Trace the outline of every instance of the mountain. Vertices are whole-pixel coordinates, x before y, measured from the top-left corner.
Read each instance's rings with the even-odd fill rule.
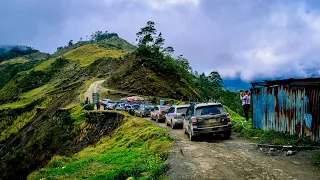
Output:
[[[171,56],[172,49],[162,47],[164,39],[159,35],[151,46],[143,45],[135,46],[114,34],[110,35],[98,33],[99,38],[88,41],[81,41],[74,44],[70,42],[67,46],[58,47],[56,52],[52,54],[42,53],[31,48],[24,49],[16,46],[12,48],[2,47],[2,54],[12,54],[4,57],[0,63],[1,77],[0,96],[0,179],[25,179],[32,172],[41,168],[56,168],[61,166],[56,162],[81,151],[89,145],[95,146],[102,136],[111,133],[113,129],[109,129],[111,123],[113,128],[119,127],[119,119],[127,120],[125,115],[113,112],[105,113],[87,111],[92,105],[83,106],[84,94],[92,83],[98,80],[105,80],[104,86],[110,90],[101,94],[100,99],[116,96],[120,98],[129,95],[137,95],[149,97],[154,103],[158,103],[157,98],[165,98],[177,102],[186,101],[191,102],[209,100],[217,100],[237,111],[241,105],[236,94],[230,91],[226,93],[208,77],[204,75],[198,76],[190,73],[185,61]],[[141,136],[133,137],[138,143],[120,143],[129,147],[137,147],[152,149],[157,153],[157,157],[165,157],[163,153],[155,151],[158,147],[152,145],[158,139],[158,135],[152,135],[153,129],[147,129],[146,133],[151,135],[156,139],[151,141]],[[139,124],[127,123],[127,130],[140,125]],[[149,169],[142,169],[141,174],[150,174]],[[120,174],[121,180],[126,175]],[[116,156],[125,157],[122,153]],[[126,166],[122,173],[127,172]],[[138,156],[142,155],[139,150]],[[109,173],[114,171],[110,169]],[[124,141],[128,141],[125,137]]]
[[[34,49],[30,47],[17,45],[13,46],[9,46],[3,45],[1,46],[0,47],[0,64],[3,61],[8,60],[13,58],[17,58],[23,56],[35,53],[40,51]]]
[[[135,47],[119,37],[114,37],[113,39],[97,42],[85,41],[61,48],[53,54],[49,54],[37,52],[26,54],[17,54],[11,58],[6,57],[0,64],[0,144],[0,179],[25,179],[28,174],[34,170],[44,165],[56,154],[66,155],[72,153],[75,147],[80,152],[79,146],[74,145],[72,141],[76,140],[82,132],[78,131],[85,120],[82,115],[83,110],[79,100],[83,98],[83,91],[87,89],[87,84],[99,79],[104,78],[118,67],[119,58],[132,51]],[[7,46],[1,48],[6,50],[6,53],[11,51]],[[85,129],[88,125],[81,127]],[[79,140],[80,144],[84,142]],[[16,149],[13,152],[11,148]],[[77,110],[74,114],[71,113]]]
[[[223,79],[223,82],[226,90],[227,89],[232,91],[247,90],[251,88],[251,84],[249,82],[245,82],[240,79],[241,78],[238,78],[234,79]]]

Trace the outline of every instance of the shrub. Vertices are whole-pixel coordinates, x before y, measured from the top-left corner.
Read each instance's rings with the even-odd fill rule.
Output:
[[[320,165],[320,150],[316,150],[318,151],[315,151],[314,156],[314,162],[316,165]]]
[[[83,108],[83,109],[88,110],[94,110],[94,104],[86,104]]]

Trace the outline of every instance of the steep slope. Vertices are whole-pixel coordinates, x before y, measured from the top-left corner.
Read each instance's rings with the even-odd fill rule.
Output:
[[[0,179],[7,179],[24,178],[32,171],[36,168],[45,165],[50,158],[55,154],[59,154],[63,155],[72,153],[72,149],[68,148],[73,141],[81,131],[84,120],[81,115],[83,110],[78,105],[82,92],[86,87],[87,82],[98,77],[104,77],[113,72],[119,65],[118,57],[123,56],[126,52],[123,50],[110,50],[96,44],[87,44],[74,49],[58,56],[50,56],[44,61],[39,61],[38,65],[16,74],[0,91]],[[12,59],[4,63],[10,67],[21,62],[27,63],[28,59]],[[66,111],[62,109],[66,107],[74,108]],[[76,111],[75,115],[71,114]]]
[[[167,98],[172,98],[182,100],[187,100],[191,99],[200,98],[192,83],[193,78],[191,74],[180,68],[169,58],[165,58],[160,61],[150,59],[145,56],[141,56],[135,53],[131,53],[124,57],[121,65],[114,73],[110,75],[105,84],[108,87],[125,91],[132,93],[135,93],[147,96],[155,96]],[[187,77],[189,79],[184,79]]]

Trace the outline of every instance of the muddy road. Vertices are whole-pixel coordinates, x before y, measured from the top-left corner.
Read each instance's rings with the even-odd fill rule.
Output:
[[[282,155],[286,152],[278,151],[273,152],[268,149],[260,149],[255,147],[249,142],[243,139],[236,134],[233,133],[229,140],[224,140],[218,136],[200,138],[192,143],[182,129],[173,129],[166,127],[164,123],[156,123],[152,121],[155,125],[168,130],[169,134],[174,138],[175,142],[171,153],[167,161],[169,168],[167,174],[170,180],[184,180],[193,179],[198,180],[213,179],[217,180],[264,179],[288,179],[307,180],[320,179],[320,169],[316,167],[312,164],[312,152],[308,151],[298,152],[292,156],[288,156]],[[147,118],[145,119],[151,121]]]

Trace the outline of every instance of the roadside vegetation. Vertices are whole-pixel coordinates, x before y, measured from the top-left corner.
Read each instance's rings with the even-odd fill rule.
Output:
[[[320,166],[320,150],[316,150],[318,151],[315,151],[314,156],[314,161],[315,165]]]
[[[238,115],[234,115],[236,116],[232,116],[233,120],[233,128],[234,132],[238,132],[239,133],[246,138],[254,141],[261,144],[280,145],[304,146],[314,146],[318,144],[317,142],[310,140],[312,139],[308,136],[303,136],[299,137],[295,135],[291,135],[288,133],[284,133],[278,132],[271,130],[265,131],[258,129],[252,129],[252,121],[246,122],[244,118]]]
[[[131,177],[139,179],[164,179],[165,166],[164,164],[170,149],[171,143],[171,139],[166,131],[158,127],[156,127],[151,123],[139,118],[131,117],[126,117],[124,124],[122,125],[109,136],[102,137],[96,145],[88,147],[71,157],[61,156],[54,156],[46,167],[35,172],[29,175],[28,179],[111,179],[125,179]]]

